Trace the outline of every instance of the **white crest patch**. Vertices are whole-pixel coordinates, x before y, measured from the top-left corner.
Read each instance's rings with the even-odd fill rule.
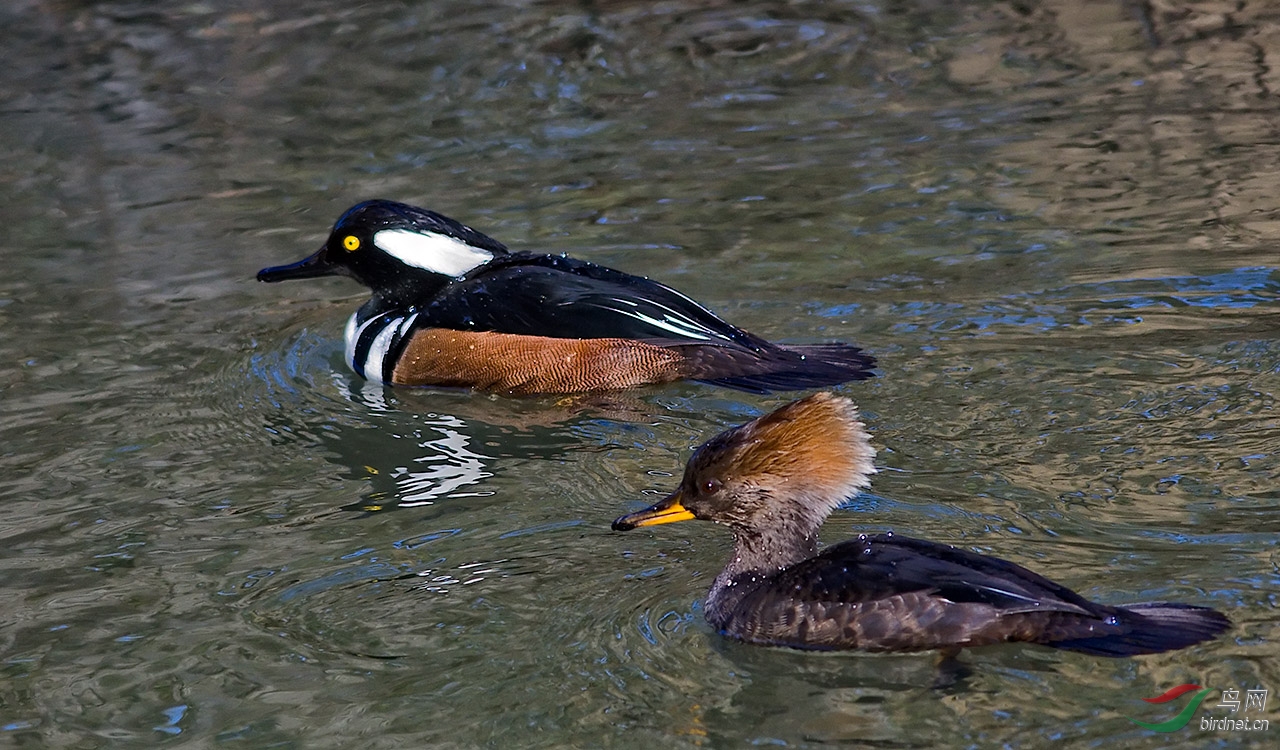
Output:
[[[441,234],[403,229],[389,229],[376,232],[373,236],[373,243],[385,252],[408,265],[456,278],[494,258],[491,252],[470,245],[458,239]]]

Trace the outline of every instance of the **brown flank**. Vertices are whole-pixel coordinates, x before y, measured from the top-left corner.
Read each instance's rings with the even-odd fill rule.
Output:
[[[566,339],[491,332],[472,332],[443,329],[423,329],[412,335],[393,372],[392,382],[399,385],[469,387],[518,395],[619,390],[649,384],[672,382],[691,376],[685,366],[686,357],[678,350],[622,338]]]

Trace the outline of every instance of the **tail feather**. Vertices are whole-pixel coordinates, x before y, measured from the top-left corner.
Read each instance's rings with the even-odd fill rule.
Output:
[[[1098,656],[1117,657],[1157,653],[1179,649],[1214,638],[1229,628],[1232,622],[1224,615],[1210,608],[1186,604],[1157,602],[1129,605],[1116,610],[1117,626],[1114,632],[1084,637],[1053,641],[1046,644],[1055,647]]]
[[[779,390],[797,390],[832,386],[846,382],[867,379],[874,376],[875,358],[854,346],[836,343],[832,344],[779,347],[771,351],[755,353],[748,359],[734,363],[735,367],[725,367],[725,376],[716,377],[718,366],[707,367],[709,377],[694,376],[702,382],[757,393],[766,393]],[[722,348],[720,352],[710,353],[708,359],[716,359],[715,354],[726,353]]]

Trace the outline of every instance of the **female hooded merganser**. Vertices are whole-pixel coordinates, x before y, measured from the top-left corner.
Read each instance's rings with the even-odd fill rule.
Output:
[[[734,552],[726,568],[716,577],[706,601],[705,618],[723,634],[748,642],[815,650],[858,649],[876,651],[957,650],[962,647],[1019,641],[1103,656],[1125,656],[1179,649],[1214,637],[1231,625],[1227,617],[1209,608],[1173,603],[1147,603],[1118,607],[1091,602],[1070,590],[1010,562],[927,541],[890,534],[863,536],[817,551],[817,531],[839,502],[868,486],[874,452],[852,401],[820,392],[723,433],[699,447],[690,460],[678,490],[654,506],[616,519],[615,531],[696,518],[726,525],[734,536]]]
[[[374,199],[352,207],[338,219],[324,247],[309,257],[289,265],[262,269],[256,277],[264,282],[338,274],[351,276],[372,289],[373,297],[350,318],[345,331],[346,359],[357,373],[373,381],[412,386],[461,386],[515,394],[564,393],[610,390],[689,379],[755,392],[827,386],[871,377],[875,359],[844,343],[781,347],[731,325],[687,297],[659,283],[565,256],[509,252],[502,243],[437,213],[400,203]]]

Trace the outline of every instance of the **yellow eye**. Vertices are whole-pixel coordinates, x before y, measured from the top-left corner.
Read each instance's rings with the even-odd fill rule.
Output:
[[[361,242],[356,236],[348,235],[343,240],[343,247],[348,251],[355,251],[361,246]]]

